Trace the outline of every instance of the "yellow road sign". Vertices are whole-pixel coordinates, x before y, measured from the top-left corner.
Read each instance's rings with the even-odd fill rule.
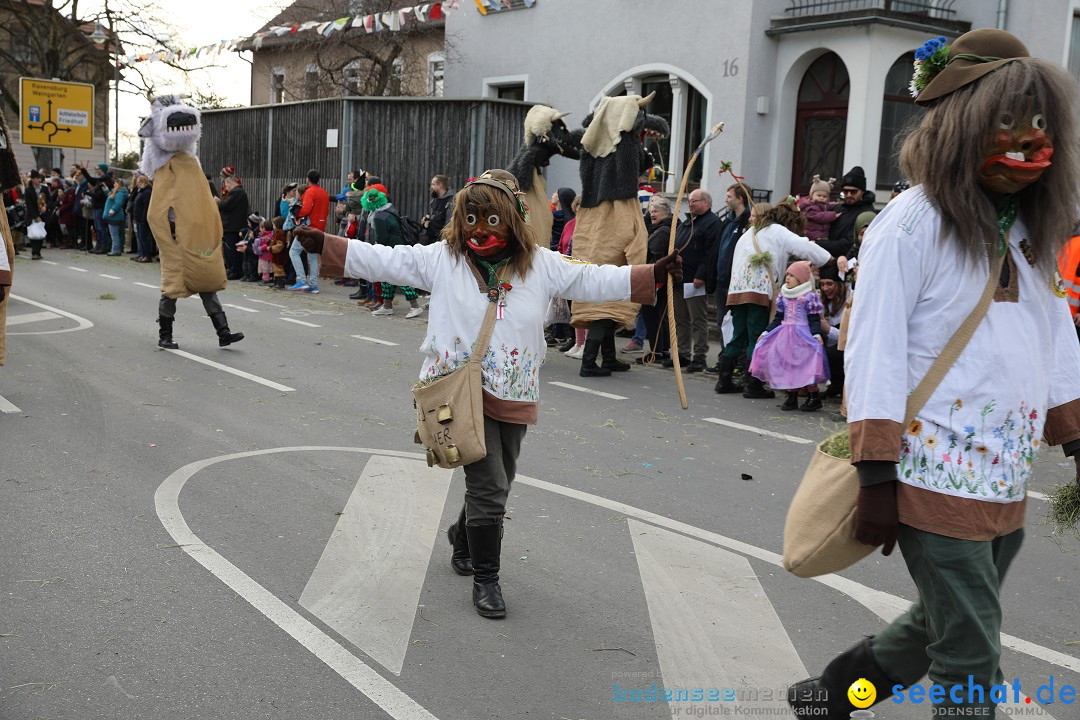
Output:
[[[35,146],[93,149],[94,113],[94,86],[89,84],[20,77],[20,139],[22,143]]]

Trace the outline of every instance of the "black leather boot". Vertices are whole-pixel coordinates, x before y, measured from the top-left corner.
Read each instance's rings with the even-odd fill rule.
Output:
[[[629,370],[631,366],[617,359],[615,340],[615,336],[609,333],[601,340],[600,351],[603,358],[600,367],[611,372],[624,372]]]
[[[809,412],[821,409],[823,405],[819,392],[815,391],[809,393],[807,399],[799,408],[800,411]]]
[[[172,335],[174,318],[171,317],[159,316],[157,321],[159,325],[159,336],[158,347],[166,349],[178,349],[178,345],[173,339]]]
[[[799,409],[799,403],[798,401],[799,395],[798,391],[787,391],[785,402],[779,407],[783,411],[793,411]]]
[[[447,534],[452,547],[451,566],[455,573],[464,576],[474,575],[469,547],[468,536],[466,530],[466,509],[463,505],[457,521],[448,528]]]
[[[876,662],[870,646],[872,638],[866,638],[856,646],[846,651],[829,663],[820,677],[807,679],[788,688],[788,702],[795,716],[801,720],[846,720],[855,708],[848,699],[847,692],[851,685],[860,678],[866,679],[875,686],[877,694],[874,705],[891,697],[893,687],[898,684],[889,678]]]
[[[730,357],[726,355],[721,355],[718,362],[719,363],[718,378],[714,389],[717,394],[728,394],[740,392],[741,388],[733,382],[733,374],[736,362],[735,358]]]
[[[219,340],[219,346],[224,347],[244,339],[244,333],[232,333],[229,328],[226,316],[224,312],[218,312],[209,316],[217,333]]]
[[[601,344],[601,340],[593,338],[593,333],[590,333],[586,340],[582,356],[582,363],[579,375],[583,377],[596,377],[609,376],[612,370],[595,365],[600,350]]]
[[[744,398],[755,399],[768,399],[775,398],[775,392],[771,390],[766,390],[763,382],[757,378],[751,375],[747,375],[746,384],[742,394]]]
[[[500,522],[466,527],[468,541],[474,572],[474,580],[472,593],[473,605],[482,617],[501,618],[506,616],[506,607],[499,582],[502,527]]]

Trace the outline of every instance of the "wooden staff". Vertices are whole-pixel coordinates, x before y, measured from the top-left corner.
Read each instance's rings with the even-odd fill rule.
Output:
[[[676,228],[682,200],[686,190],[691,170],[706,145],[717,137],[723,131],[724,123],[719,121],[711,130],[694,151],[687,164],[677,196],[673,212],[668,251],[669,256],[675,249]],[[677,340],[677,331],[674,314],[673,299],[673,282],[669,273],[667,285],[667,312],[669,327],[670,346],[672,354],[673,366],[682,409],[689,409],[681,369]]]

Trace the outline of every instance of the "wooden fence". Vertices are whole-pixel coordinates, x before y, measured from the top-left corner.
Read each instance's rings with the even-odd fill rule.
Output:
[[[507,166],[522,143],[524,119],[531,103],[490,99],[399,98],[338,98],[332,99],[203,112],[203,132],[198,153],[201,164],[214,180],[221,167],[235,166],[250,198],[252,212],[276,214],[281,189],[289,182],[304,184],[309,169],[320,170],[323,187],[333,196],[341,191],[347,172],[356,168],[379,176],[390,192],[391,199],[402,214],[418,219],[425,214],[430,197],[429,182],[435,173],[450,176],[452,191],[487,168]]]

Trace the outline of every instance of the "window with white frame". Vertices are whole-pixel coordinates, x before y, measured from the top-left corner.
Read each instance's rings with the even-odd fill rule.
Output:
[[[273,68],[271,75],[271,102],[276,104],[284,102],[285,74],[284,68]]]
[[[428,95],[435,97],[443,97],[444,93],[444,57],[442,53],[434,53],[428,56]]]
[[[319,67],[314,64],[309,64],[305,69],[305,76],[304,89],[305,99],[312,100],[318,98],[319,72]]]
[[[1068,60],[1068,69],[1074,79],[1080,82],[1080,12],[1073,15],[1070,33]]]

